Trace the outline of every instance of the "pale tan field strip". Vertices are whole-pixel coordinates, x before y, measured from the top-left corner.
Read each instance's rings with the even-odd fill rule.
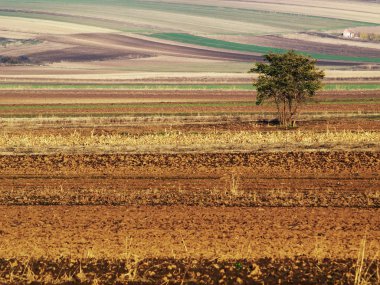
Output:
[[[25,67],[17,66],[10,68],[7,67],[6,72],[0,74],[0,82],[9,83],[26,83],[30,82],[41,83],[76,83],[80,82],[87,83],[107,84],[120,83],[133,83],[137,82],[146,83],[165,83],[169,82],[178,83],[215,83],[236,82],[251,83],[253,79],[257,78],[258,75],[241,72],[241,70],[248,70],[251,66],[251,64],[241,67],[236,73],[194,72],[126,72],[122,73],[101,68],[102,74],[95,70],[90,69],[84,71],[77,66],[71,71],[54,67],[58,64],[54,64],[43,71],[35,67]],[[332,80],[339,79],[343,82],[358,81],[362,80],[369,81],[373,80],[380,81],[380,70],[359,70],[355,71],[347,70],[332,70],[326,69],[326,80]],[[93,66],[99,67],[100,63],[92,63]],[[173,61],[170,65],[176,65],[179,61]],[[151,69],[156,69],[156,67],[151,67]],[[160,64],[164,62],[157,61]],[[4,67],[0,67],[0,71]],[[168,61],[169,59],[163,60]]]
[[[367,131],[330,131],[318,133],[307,131],[283,132],[249,132],[245,131],[235,132],[192,133],[172,132],[168,131],[160,134],[132,135],[122,135],[118,134],[104,135],[83,135],[77,132],[66,135],[34,135],[34,133],[18,135],[4,133],[0,135],[0,153],[54,153],[58,152],[71,153],[94,153],[151,152],[208,152],[231,151],[277,151],[306,150],[310,151],[321,150],[345,150],[356,149],[380,151],[380,133]]]
[[[208,0],[206,1],[202,1],[202,5],[208,5],[217,6],[221,5],[225,7],[248,9],[254,9],[266,11],[303,14],[315,16],[327,17],[362,21],[364,20],[380,24],[380,20],[377,16],[380,12],[380,6],[375,2],[352,1],[348,2],[336,1],[315,1],[311,2],[306,0],[291,1],[291,3],[287,0],[274,0],[266,1],[268,0],[250,1],[228,1]],[[194,2],[189,0],[183,0],[184,3],[192,4]],[[169,0],[169,2],[175,3],[177,0]]]
[[[52,21],[37,19],[30,19],[19,17],[12,17],[0,16],[0,30],[14,31],[17,33],[26,33],[30,34],[37,33],[41,33],[41,31],[45,34],[71,34],[75,33],[98,32],[102,32],[104,33],[108,32],[112,32],[112,30],[82,25],[67,23],[63,24],[58,21]]]

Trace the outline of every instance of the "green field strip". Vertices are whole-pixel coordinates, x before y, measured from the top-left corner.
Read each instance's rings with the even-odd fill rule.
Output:
[[[341,83],[337,84],[325,84],[323,88],[324,90],[328,91],[333,90],[331,91],[347,90],[345,91],[364,90],[380,90],[380,83],[374,83],[376,84],[368,83],[362,83],[358,84],[352,83],[353,84],[345,83]]]
[[[0,85],[0,90],[75,90],[137,90],[135,91],[144,90],[150,91],[153,90],[161,91],[178,90],[204,90],[249,91],[254,91],[255,87],[250,84],[11,84],[5,83]],[[330,91],[344,91],[367,90],[380,90],[380,83],[329,83],[324,85],[323,90]]]
[[[189,34],[177,33],[157,33],[148,35],[151,37],[167,40],[184,43],[223,49],[230,50],[245,52],[250,52],[262,54],[271,53],[284,53],[288,51],[287,49],[267,47],[268,46],[261,46],[249,44],[245,44],[226,41],[197,36]],[[322,60],[342,61],[359,62],[365,62],[380,63],[380,58],[358,57],[354,57],[335,55],[315,53],[310,53],[301,51],[297,51],[298,53],[311,56],[311,57]]]

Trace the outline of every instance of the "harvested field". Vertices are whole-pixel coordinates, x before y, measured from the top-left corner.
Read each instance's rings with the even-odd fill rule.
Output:
[[[28,117],[22,118],[5,118],[1,120],[4,135],[27,135],[34,136],[49,135],[68,136],[74,133],[84,136],[117,135],[128,136],[134,135],[138,136],[150,134],[162,134],[170,132],[181,134],[195,133],[196,134],[205,134],[221,132],[270,132],[277,131],[276,125],[276,121],[270,116],[260,118],[254,115],[228,116],[224,115],[220,116],[200,116],[179,116],[133,117],[125,116],[106,118],[108,117],[89,117],[63,118],[57,117],[33,118]],[[377,115],[372,116],[368,115],[358,115],[352,116],[344,115],[340,117],[336,115],[327,116],[324,114],[320,116],[311,116],[298,122],[298,131],[312,131],[317,133],[324,132],[376,132],[380,127],[380,122]]]
[[[216,152],[233,150],[237,152],[252,151],[293,151],[326,149],[331,150],[355,150],[359,148],[363,150],[380,150],[380,136],[378,132],[353,131],[349,132],[345,131],[330,131],[314,133],[315,131],[303,132],[299,131],[295,132],[257,132],[253,134],[248,131],[223,131],[208,133],[204,131],[199,133],[183,133],[179,131],[165,131],[161,133],[151,134],[107,134],[95,135],[93,130],[89,136],[75,131],[66,135],[54,134],[37,135],[33,134],[6,134],[4,129],[4,134],[0,136],[0,153],[8,153],[10,149],[12,153],[54,153],[58,151],[62,153],[120,153],[185,152]]]
[[[0,284],[63,284],[190,284],[328,284],[371,285],[380,283],[380,68],[377,43],[342,39],[339,35],[346,27],[371,31],[379,25],[379,3],[353,0],[342,5],[342,1],[269,0],[241,1],[207,0],[202,2],[170,0],[146,1],[125,0],[25,1],[0,0],[0,56],[25,57],[27,62],[4,60],[0,70]],[[275,106],[271,101],[256,107],[256,94],[251,82],[256,77],[246,72],[269,51],[282,52],[290,48],[316,56],[327,73],[324,89],[300,109],[296,127],[279,127]]]
[[[227,104],[226,116],[179,116],[115,117],[115,108],[105,117],[46,117],[48,110],[37,105],[16,105],[44,115],[36,118],[5,118],[1,119],[3,152],[0,158],[0,210],[5,214],[0,217],[0,254],[1,282],[30,282],[49,283],[52,278],[58,283],[73,282],[85,284],[96,280],[113,284],[155,284],[162,282],[192,284],[235,283],[270,282],[277,279],[314,284],[326,281],[352,284],[359,267],[356,263],[357,253],[365,247],[365,265],[375,283],[378,263],[376,255],[380,248],[378,231],[380,198],[378,119],[349,117],[343,120],[326,118],[323,126],[312,117],[301,123],[298,131],[280,131],[268,122],[260,123],[253,117],[235,117]],[[244,102],[252,94],[235,92],[231,99],[229,93],[192,92],[181,94],[184,101],[201,100],[204,95],[215,103],[222,99]],[[135,101],[142,95],[149,101],[159,98],[170,101],[175,99],[177,93],[133,93],[111,91],[112,97]],[[333,93],[326,93],[326,100],[339,100],[342,96],[349,100],[366,100],[376,97],[377,93],[365,92],[357,98],[358,93]],[[56,100],[87,93],[67,91],[48,93]],[[95,91],[87,99],[103,100],[109,92]],[[260,135],[261,150],[247,151],[258,142],[251,140]],[[27,91],[12,91],[18,100],[29,96]],[[152,144],[151,153],[142,153],[143,144]],[[188,141],[190,148],[179,153],[180,146]],[[213,139],[217,143],[212,151],[208,148]],[[185,102],[189,112],[197,107]],[[339,131],[327,131],[329,123]],[[40,91],[32,91],[30,96],[41,96]],[[264,142],[264,137],[278,140]],[[308,137],[310,142],[301,150]],[[347,133],[347,127],[357,131]],[[296,275],[288,275],[290,268]],[[66,105],[55,105],[61,110]],[[223,145],[230,146],[222,152]],[[359,130],[360,126],[371,131]],[[112,144],[121,139],[118,146]]]
[[[272,120],[276,111],[274,104],[255,106],[255,93],[251,91],[195,90],[191,91],[183,90],[153,90],[147,91],[137,90],[33,90],[1,90],[0,107],[3,117],[39,117],[43,116],[74,117],[92,116],[101,117],[118,117],[127,115],[136,117],[167,116],[193,116],[200,115],[204,116],[231,115],[254,115],[253,120],[260,121]],[[304,107],[299,119],[304,120],[315,116],[332,118],[336,116],[377,116],[380,111],[379,105],[380,99],[377,91],[331,91],[322,92]]]

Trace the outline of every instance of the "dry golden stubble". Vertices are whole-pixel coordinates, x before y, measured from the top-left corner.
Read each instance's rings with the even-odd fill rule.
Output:
[[[173,131],[163,131],[165,132],[138,135],[120,134],[104,134],[100,135],[88,134],[81,134],[78,130],[66,135],[56,134],[52,135],[27,133],[23,134],[11,134],[3,132],[0,136],[0,150],[4,153],[54,153],[61,152],[65,153],[73,151],[77,153],[86,152],[117,152],[124,151],[131,152],[158,151],[190,151],[245,150],[267,150],[318,149],[380,149],[380,132],[372,131],[333,131],[327,130],[323,132],[303,131],[298,130],[294,131],[257,132],[241,131],[236,132],[228,131],[219,131],[204,133]]]

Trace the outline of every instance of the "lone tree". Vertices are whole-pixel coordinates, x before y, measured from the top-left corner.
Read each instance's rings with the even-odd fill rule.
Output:
[[[298,54],[293,51],[289,51],[284,54],[278,54],[270,53],[264,56],[267,63],[256,63],[255,67],[250,70],[250,72],[259,73],[258,79],[252,84],[257,87],[257,99],[256,104],[260,105],[266,100],[273,99],[277,107],[280,124],[283,126],[295,126],[296,117],[299,107],[310,97],[314,96],[317,90],[321,89],[324,76],[324,72],[316,67],[316,60],[308,56]]]

